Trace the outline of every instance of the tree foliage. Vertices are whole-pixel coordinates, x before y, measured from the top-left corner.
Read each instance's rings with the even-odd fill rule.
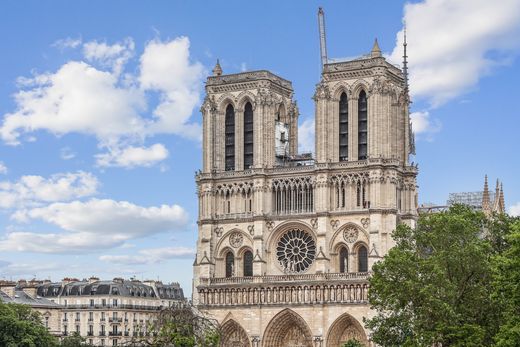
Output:
[[[32,310],[29,306],[12,303],[7,304],[0,301],[0,346],[13,347],[51,347],[59,345],[58,340],[53,336],[49,332],[43,324],[39,313]]]
[[[496,346],[501,347],[514,347],[520,345],[520,220],[513,225],[511,234],[506,237],[506,241],[509,247],[503,253],[496,256],[494,260],[494,287],[493,298],[498,302],[498,306],[502,315],[501,324],[498,334],[495,338]]]
[[[490,221],[481,213],[464,206],[456,205],[446,212],[423,215],[419,218],[417,227],[413,229],[400,224],[393,235],[396,244],[382,261],[373,266],[373,274],[370,280],[369,301],[376,314],[373,318],[366,320],[366,327],[372,330],[372,340],[382,346],[491,346],[500,327],[503,316],[497,306],[499,302],[492,294],[497,285],[494,275],[495,261],[504,252],[505,258],[511,251],[508,245],[509,235],[514,219],[506,216],[500,216]],[[518,264],[502,264],[507,268]]]
[[[341,347],[363,347],[363,344],[356,339],[350,339],[350,340],[343,344]]]
[[[217,322],[206,317],[192,306],[185,304],[185,305],[167,308],[161,311],[157,320],[149,322],[141,335],[143,336],[134,337],[132,343],[140,346],[189,347],[218,347],[220,339],[220,329]]]

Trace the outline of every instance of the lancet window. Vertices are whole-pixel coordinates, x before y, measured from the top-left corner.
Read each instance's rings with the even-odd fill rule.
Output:
[[[253,166],[253,154],[254,142],[253,135],[254,137],[253,126],[253,109],[251,103],[247,102],[245,106],[244,113],[244,169],[247,169]]]
[[[348,99],[346,93],[342,93],[340,97],[339,104],[339,160],[342,161],[348,160]]]
[[[362,90],[359,95],[358,102],[358,160],[363,160],[367,158],[368,131],[367,101],[367,97],[365,91]]]
[[[368,255],[367,248],[363,245],[358,248],[358,272],[367,272],[368,270]]]
[[[348,252],[347,248],[343,246],[340,250],[339,253],[339,272],[342,273],[347,273],[348,271]]]
[[[292,214],[314,212],[314,181],[309,177],[301,177],[299,178],[295,178],[276,180],[273,183],[272,189],[273,193],[273,210],[275,214]]]
[[[253,254],[252,252],[248,250],[249,251],[244,252],[243,259],[243,274],[245,277],[252,276],[253,276]]]
[[[232,252],[230,251],[226,254],[225,261],[225,277],[231,277],[235,276],[235,270],[234,266],[235,266],[234,260],[234,256]]]
[[[233,107],[230,103],[226,108],[225,119],[225,171],[235,170],[235,112]]]

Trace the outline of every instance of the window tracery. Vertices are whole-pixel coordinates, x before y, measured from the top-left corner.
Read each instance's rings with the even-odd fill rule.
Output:
[[[314,240],[310,234],[303,230],[297,228],[293,228],[285,232],[280,238],[278,242],[276,252],[277,260],[286,273],[298,273],[305,272],[312,264],[316,255],[316,245]]]

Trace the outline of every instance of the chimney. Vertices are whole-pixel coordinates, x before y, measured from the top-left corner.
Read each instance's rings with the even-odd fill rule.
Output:
[[[88,279],[88,283],[91,284],[95,282],[99,281],[99,278],[94,276],[92,276]]]
[[[16,283],[11,281],[0,281],[0,291],[4,292],[5,294],[11,298],[14,298],[15,292]]]
[[[23,292],[29,296],[30,297],[34,299],[37,297],[37,289],[38,287],[34,285],[27,285],[22,287]]]

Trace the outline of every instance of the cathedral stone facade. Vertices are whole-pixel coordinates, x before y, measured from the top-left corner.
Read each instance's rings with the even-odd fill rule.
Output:
[[[267,71],[256,71],[225,75],[218,63],[206,83],[206,96],[201,109],[203,117],[203,167],[196,177],[199,204],[197,253],[194,265],[193,300],[199,309],[218,320],[223,329],[222,346],[259,347],[338,347],[353,337],[370,347],[369,334],[363,326],[363,318],[371,315],[367,299],[369,270],[393,245],[392,232],[400,222],[413,226],[417,218],[417,167],[409,163],[409,155],[414,149],[408,109],[409,104],[406,75],[383,58],[376,41],[371,53],[354,60],[325,64],[315,94],[315,156],[297,153],[298,133],[298,113],[291,82]]]

